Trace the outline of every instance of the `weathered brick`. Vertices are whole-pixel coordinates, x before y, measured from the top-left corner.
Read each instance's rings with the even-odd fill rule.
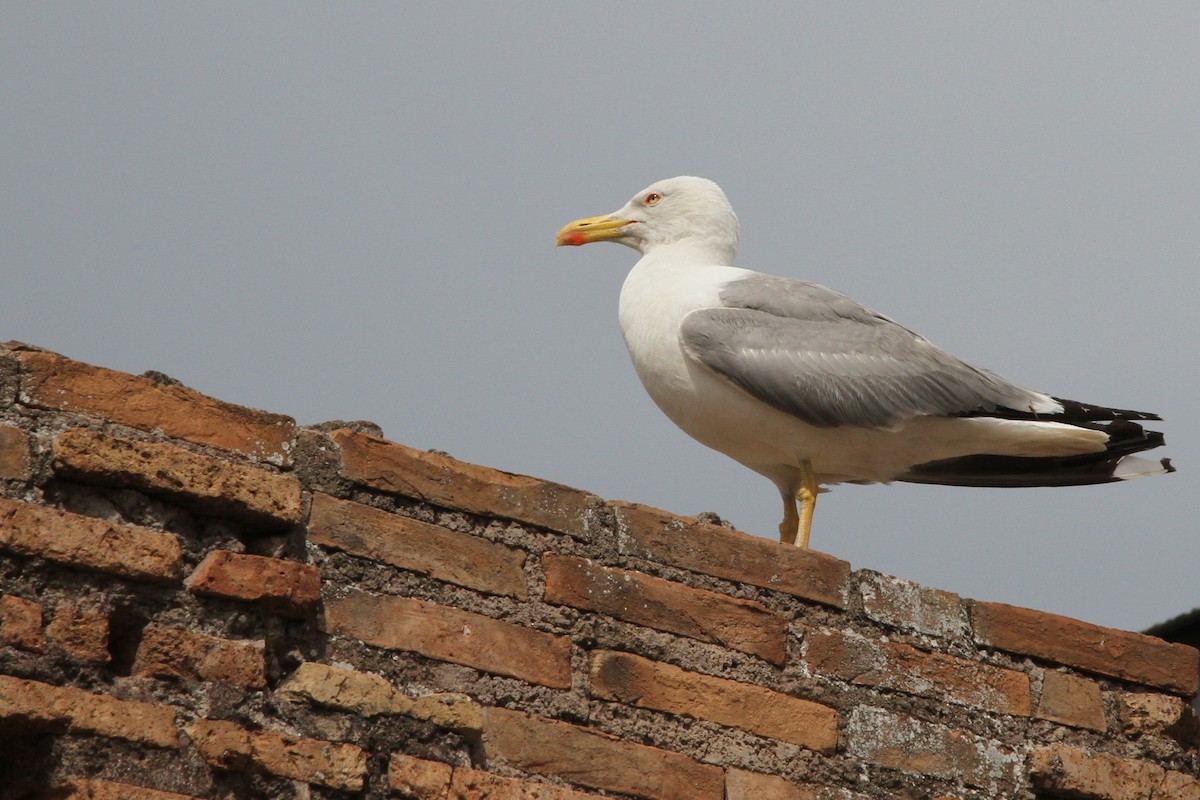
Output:
[[[681,754],[623,740],[579,726],[500,708],[486,708],[484,716],[484,732],[481,742],[483,753],[489,765],[498,761],[527,772],[558,776],[574,784],[659,800],[723,800],[723,770],[719,767],[698,762]]]
[[[301,488],[297,477],[192,452],[172,444],[129,440],[86,429],[74,429],[63,432],[54,440],[54,467],[57,473],[73,479],[165,495],[186,506],[202,512],[232,517],[259,524],[284,525],[298,523],[301,513]]]
[[[969,785],[990,790],[993,796],[1007,796],[1017,784],[1022,764],[1021,757],[993,741],[965,733],[959,730],[904,716],[897,716],[879,708],[859,705],[851,714],[845,735],[847,756],[886,768],[962,781]]]
[[[1124,693],[1119,696],[1118,713],[1123,731],[1127,734],[1140,735],[1147,734],[1168,736],[1191,748],[1200,747],[1200,720],[1192,706],[1180,698],[1167,695],[1148,693]]]
[[[0,498],[0,549],[24,556],[36,556],[74,567],[110,573],[131,579],[164,582],[177,580],[182,573],[181,545],[174,535],[135,526],[119,525],[103,520],[18,501]]]
[[[193,796],[159,790],[123,783],[93,779],[74,779],[53,785],[47,793],[36,795],[41,800],[199,800]]]
[[[1088,751],[1060,744],[1034,749],[1030,766],[1033,783],[1038,790],[1093,800],[1194,800],[1200,796],[1200,781],[1183,773],[1165,769],[1155,763],[1122,758],[1110,754]]]
[[[350,710],[366,716],[389,714],[403,714],[412,707],[412,699],[398,690],[386,679],[376,674],[311,662],[303,662],[279,687],[275,694],[293,697],[302,697],[320,705]]]
[[[449,800],[449,789],[454,769],[451,765],[440,762],[426,760],[395,752],[390,758],[388,770],[388,779],[390,788],[404,797],[414,800]]]
[[[813,550],[783,546],[774,541],[703,523],[691,518],[675,516],[653,507],[623,502],[610,502],[619,523],[621,550],[630,555],[673,565],[682,568],[782,592],[840,608],[845,608],[845,586],[850,573],[849,563]]]
[[[1187,645],[1166,642],[1152,636],[1097,626],[1067,617],[998,603],[974,602],[970,608],[976,641],[984,645],[1158,688],[1189,696],[1200,690],[1200,651]]]
[[[73,657],[80,660],[103,663],[108,662],[111,656],[108,649],[109,631],[109,619],[104,613],[70,604],[65,604],[57,609],[53,619],[46,628],[46,635]]]
[[[545,601],[603,613],[625,621],[750,653],[777,664],[784,663],[788,622],[759,603],[690,587],[641,573],[599,565],[585,559],[548,553],[541,560],[546,579]]]
[[[586,538],[589,512],[602,503],[595,496],[563,485],[467,463],[438,453],[425,452],[342,428],[332,433],[331,438],[341,449],[341,475],[349,480],[381,490],[476,514],[506,518],[565,533],[580,538]]]
[[[30,440],[27,433],[21,429],[6,425],[0,425],[0,479],[27,481],[31,476]]]
[[[562,787],[495,775],[484,771],[426,760],[397,753],[390,758],[388,775],[390,787],[404,797],[414,800],[598,800],[599,796]]]
[[[59,687],[35,681],[0,675],[0,719],[6,728],[59,731],[79,731],[126,739],[155,747],[172,748],[178,745],[173,709],[137,701],[118,699],[106,694],[95,693],[71,687]]]
[[[322,546],[341,550],[480,591],[527,599],[528,593],[523,568],[525,553],[504,545],[421,521],[317,493],[313,497],[308,533],[309,540]]]
[[[302,617],[314,612],[320,599],[320,576],[317,567],[287,560],[218,550],[210,553],[184,582],[193,593],[261,603],[286,615]]]
[[[355,638],[380,647],[413,651],[434,659],[466,665],[483,671],[517,678],[555,688],[569,688],[571,684],[569,639],[469,612],[420,600],[354,591],[341,598],[327,600],[325,617],[330,632]]]
[[[837,744],[837,712],[833,708],[754,685],[683,670],[675,666],[620,652],[600,651],[592,655],[590,678],[592,694],[601,698],[706,720],[799,745],[823,753],[833,753]]]
[[[1119,698],[1119,716],[1124,732],[1133,734],[1156,733],[1179,722],[1186,707],[1186,702],[1177,697],[1153,693],[1122,693]]]
[[[577,791],[567,788],[494,775],[484,771],[463,767],[455,767],[453,772],[449,788],[448,800],[601,800],[599,795]]]
[[[149,432],[160,430],[167,436],[204,445],[210,445],[281,465],[288,465],[295,436],[295,423],[290,417],[268,413],[220,401],[181,386],[159,383],[149,379],[93,366],[44,351],[23,351],[15,353],[25,370],[20,391],[21,403],[36,407],[87,414]]]
[[[297,737],[266,730],[250,730],[230,722],[202,718],[186,728],[187,734],[203,757],[215,767],[239,772],[274,775],[344,790],[361,791],[368,760],[367,752],[352,744]]]
[[[725,800],[817,800],[820,796],[809,788],[796,785],[778,776],[762,774],[739,769],[727,769],[726,776]]]
[[[814,672],[849,682],[929,697],[1006,714],[1029,716],[1031,709],[1030,681],[1025,673],[935,652],[925,652],[901,643],[881,642],[852,633],[829,629],[810,629],[805,636],[805,661]]]
[[[731,768],[726,771],[725,800],[867,800],[866,796],[840,788],[813,784],[794,784],[779,776],[763,774],[740,769]]]
[[[1035,713],[1035,717],[1067,725],[1101,731],[1107,730],[1104,705],[1099,685],[1094,681],[1062,672],[1046,670],[1044,674],[1042,688]]]
[[[869,618],[890,627],[950,639],[966,638],[970,631],[966,610],[960,597],[952,592],[924,587],[913,582],[861,569],[858,574],[860,594],[863,600],[864,611]]]
[[[207,681],[217,681],[253,688],[263,688],[266,684],[264,645],[261,641],[237,641],[212,636],[184,629],[153,625],[144,628],[132,668],[134,674]]]
[[[436,693],[413,698],[396,689],[388,680],[376,674],[311,662],[303,662],[276,691],[277,696],[303,698],[317,704],[342,709],[366,716],[401,714],[428,721],[437,726],[463,732],[479,732],[482,727],[482,708],[463,693]]]
[[[33,652],[43,652],[46,646],[46,641],[42,628],[43,608],[39,603],[12,595],[2,595],[0,599],[0,645],[6,645]]]
[[[410,707],[404,713],[409,716],[429,722],[433,725],[463,733],[479,733],[482,728],[482,708],[468,696],[460,693],[446,692],[439,692],[412,699]]]

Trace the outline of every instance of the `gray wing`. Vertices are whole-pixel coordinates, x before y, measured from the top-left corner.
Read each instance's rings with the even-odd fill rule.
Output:
[[[962,415],[1003,408],[1026,412],[1055,401],[967,363],[943,351],[910,330],[826,287],[797,280],[760,275],[729,282],[721,291],[722,307],[689,312],[680,325],[681,342],[689,355],[759,399],[816,426],[827,427],[846,425],[887,428],[912,417],[923,415]]]

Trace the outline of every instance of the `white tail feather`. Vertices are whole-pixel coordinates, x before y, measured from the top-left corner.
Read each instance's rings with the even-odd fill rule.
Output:
[[[1117,463],[1113,472],[1113,478],[1123,480],[1146,477],[1168,473],[1174,471],[1167,460],[1151,460],[1134,456],[1126,456]]]

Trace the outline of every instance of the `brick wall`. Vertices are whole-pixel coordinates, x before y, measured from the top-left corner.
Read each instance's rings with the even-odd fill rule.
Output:
[[[0,348],[0,798],[409,798],[417,800],[582,800],[599,797],[693,800],[1058,797],[1134,800],[1200,799],[1200,727],[1186,702],[1200,682],[1197,650],[1027,609],[967,599],[691,519],[416,450],[370,435],[367,425],[300,428],[291,419],[214,400],[156,375],[133,377],[13,343]]]

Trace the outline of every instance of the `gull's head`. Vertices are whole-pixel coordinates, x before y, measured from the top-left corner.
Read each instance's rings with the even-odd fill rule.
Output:
[[[731,263],[738,243],[738,221],[722,189],[711,180],[688,176],[682,176],[658,181],[637,193],[624,207],[610,214],[582,219],[570,223],[558,232],[557,244],[576,246],[598,241],[613,241],[634,248],[645,254],[660,246],[685,243],[709,249],[717,263]]]

